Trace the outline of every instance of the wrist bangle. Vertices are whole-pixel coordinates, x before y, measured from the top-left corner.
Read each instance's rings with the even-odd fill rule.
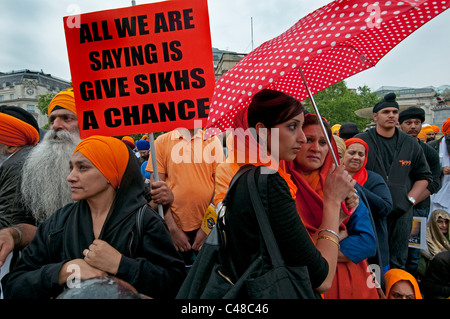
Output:
[[[330,241],[336,244],[338,248],[339,249],[340,249],[340,245],[338,241],[335,239],[329,236],[321,235],[323,236],[319,236],[318,239],[325,239]]]
[[[15,246],[16,246],[20,245],[22,240],[22,233],[20,229],[16,226],[12,226],[9,228],[11,228],[17,231],[19,238],[17,245],[16,243]]]
[[[334,231],[330,229],[322,229],[319,231],[319,235],[320,233],[325,231],[330,233],[336,236],[339,241],[340,241],[340,237],[339,234]]]

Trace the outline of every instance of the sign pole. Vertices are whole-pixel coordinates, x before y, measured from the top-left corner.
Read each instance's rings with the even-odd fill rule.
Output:
[[[155,150],[154,137],[153,133],[149,133],[149,138],[151,157],[152,161],[153,173],[153,180],[155,181],[159,181],[159,177],[158,173],[157,162],[156,154]],[[161,204],[158,204],[158,212],[160,216],[164,219],[164,217],[163,208]]]

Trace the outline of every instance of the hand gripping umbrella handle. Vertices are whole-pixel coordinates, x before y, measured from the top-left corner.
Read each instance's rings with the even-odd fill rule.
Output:
[[[150,148],[152,163],[153,171],[153,175],[154,181],[159,181],[159,178],[157,166],[157,162],[155,149],[154,138],[153,133],[149,133],[149,138]],[[160,216],[164,219],[164,217],[163,208],[161,204],[158,204],[158,212]],[[156,171],[156,175],[155,173]]]
[[[321,119],[321,116],[319,111],[312,94],[309,88],[305,77],[302,71],[301,67],[299,67],[299,71],[301,76],[308,95],[310,99],[313,106],[315,112],[319,119]],[[339,163],[334,152],[332,147],[331,142],[327,133],[324,125],[322,121],[323,120],[319,120],[319,123],[326,139],[329,150],[333,158],[334,162],[336,166],[339,166]]]

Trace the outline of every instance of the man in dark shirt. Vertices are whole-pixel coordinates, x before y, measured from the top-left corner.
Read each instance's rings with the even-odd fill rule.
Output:
[[[421,195],[427,188],[432,179],[431,171],[427,163],[422,149],[412,137],[399,130],[396,126],[399,118],[399,107],[394,93],[389,93],[373,107],[373,117],[377,127],[355,136],[365,140],[369,147],[366,169],[374,171],[382,176],[390,189],[393,201],[393,208],[388,217],[390,267],[405,269],[408,255],[408,241],[412,226],[413,206],[421,201]]]
[[[421,148],[423,149],[426,160],[431,170],[433,179],[429,184],[426,190],[422,193],[420,197],[416,199],[417,203],[413,208],[413,216],[418,217],[428,217],[430,210],[430,195],[436,193],[440,187],[440,176],[441,172],[440,168],[439,155],[433,148],[420,140],[417,137],[425,120],[425,112],[423,109],[416,107],[410,107],[399,114],[399,120],[400,128],[402,131],[416,139]],[[406,270],[417,277],[418,266],[420,259],[420,250],[415,248],[409,248],[408,259],[406,267]]]

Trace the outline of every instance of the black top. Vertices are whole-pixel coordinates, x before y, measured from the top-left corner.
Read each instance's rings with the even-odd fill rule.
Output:
[[[439,153],[431,146],[419,140],[417,141],[422,148],[427,162],[430,168],[432,175],[432,180],[429,184],[427,188],[432,195],[438,192],[441,186],[441,169],[440,164]],[[430,197],[427,197],[426,199],[416,205],[417,208],[428,209],[430,208]]]
[[[388,155],[392,150],[392,144],[386,145],[386,139],[382,137],[376,132],[376,127],[365,132],[359,134],[354,137],[360,138],[368,144],[369,150],[367,160],[366,169],[380,174],[387,184],[390,190],[393,202],[393,208],[390,216],[400,216],[407,212],[412,206],[408,199],[408,193],[416,181],[421,180],[427,180],[431,183],[433,179],[431,171],[424,155],[424,151],[413,137],[395,128],[395,137],[391,138],[387,143],[395,142],[394,152],[390,161],[390,166],[388,171],[385,165]]]
[[[424,295],[425,299],[431,299],[435,298],[439,299],[450,298],[450,251],[446,251],[436,254],[430,262],[426,271],[426,273],[421,283],[421,289]]]
[[[268,196],[261,196],[263,203],[268,209],[268,217],[282,256],[286,265],[291,266],[298,266],[307,265],[313,289],[320,286],[328,274],[328,263],[316,248],[297,212],[295,202],[291,195],[287,184],[279,174],[275,173],[268,176]],[[225,218],[225,228],[227,243],[226,248],[236,269],[237,275],[240,276],[261,253],[259,228],[255,213],[253,209],[247,185],[247,179],[248,171],[239,180],[228,196],[227,207]],[[255,175],[255,180],[258,184],[261,169],[257,168]]]
[[[388,138],[382,136],[377,133],[376,132],[378,144],[378,151],[382,158],[384,167],[386,172],[389,172],[393,161],[397,146],[398,139],[399,135],[397,129],[392,137]]]
[[[22,194],[20,189],[22,178],[22,169],[28,155],[33,148],[30,145],[22,148],[15,153],[7,160],[3,164],[0,168],[0,229],[21,223],[35,224],[35,221],[30,212],[27,212],[23,204]]]
[[[168,297],[175,296],[185,276],[184,263],[174,246],[168,229],[162,218],[148,206],[144,194],[144,183],[134,155],[129,149],[129,161],[112,206],[98,238],[105,241],[120,252],[122,256],[116,276],[134,286],[138,292],[153,298]],[[71,203],[56,211],[52,216],[39,226],[33,240],[23,251],[17,266],[1,280],[5,298],[46,298],[55,297],[62,292],[64,286],[59,285],[58,280],[59,271],[65,262],[78,258],[84,258],[82,252],[94,241],[93,226],[89,207],[85,199],[75,203]],[[142,225],[137,223],[136,214],[139,209],[145,206],[145,211]],[[142,229],[142,237],[138,237],[138,229]]]

